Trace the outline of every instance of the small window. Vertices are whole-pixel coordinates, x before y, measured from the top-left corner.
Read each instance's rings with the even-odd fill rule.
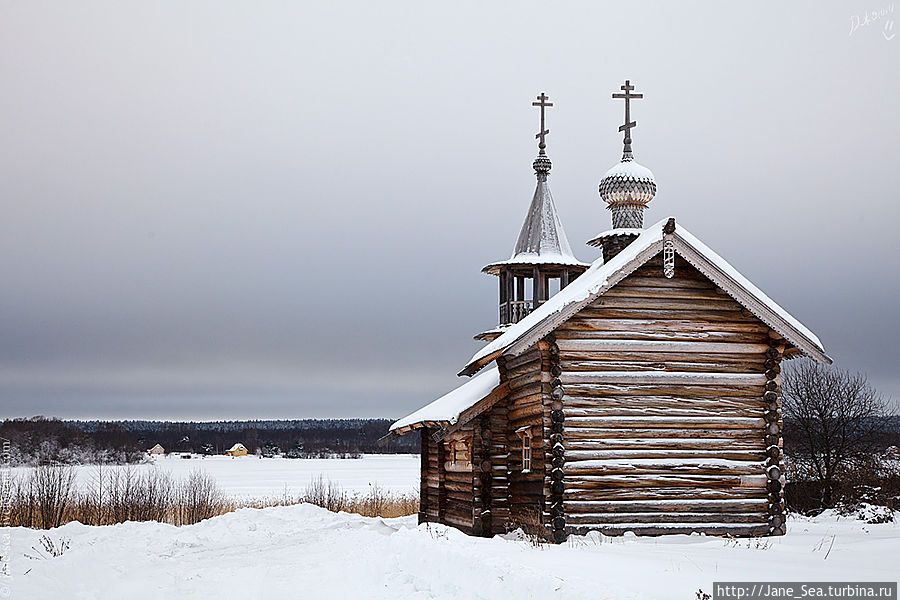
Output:
[[[448,460],[444,463],[447,471],[470,471],[472,468],[470,460],[470,446],[468,441],[464,440],[454,440],[446,443],[446,455]]]
[[[527,473],[531,471],[532,445],[532,437],[530,429],[526,427],[518,430],[516,432],[521,439],[522,445],[522,472]]]
[[[467,444],[462,441],[458,441],[453,444],[453,456],[452,460],[456,463],[464,463],[468,461],[468,451]]]
[[[531,468],[531,439],[530,435],[524,435],[522,441],[522,458],[523,472],[530,472]]]

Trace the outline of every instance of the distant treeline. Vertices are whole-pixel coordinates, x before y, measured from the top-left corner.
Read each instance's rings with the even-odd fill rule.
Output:
[[[159,443],[167,452],[186,452],[220,454],[236,443],[241,443],[252,453],[288,453],[294,456],[304,456],[328,454],[352,455],[359,453],[415,453],[419,451],[418,436],[405,436],[384,444],[377,443],[387,432],[392,421],[387,419],[316,419],[196,422],[142,421],[63,421],[55,418],[35,417],[28,419],[9,419],[0,424],[0,438],[11,440],[10,451],[13,464],[40,464],[54,461],[81,464],[100,462],[128,463],[142,460],[149,448]]]

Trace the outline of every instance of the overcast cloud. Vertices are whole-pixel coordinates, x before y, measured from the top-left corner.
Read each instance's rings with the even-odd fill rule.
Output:
[[[548,114],[552,190],[569,238],[579,258],[593,261],[598,252],[583,243],[611,223],[596,188],[601,175],[620,158],[622,106],[609,95],[628,77],[646,97],[634,106],[636,158],[654,171],[660,188],[644,221],[650,223],[671,214],[819,335],[839,366],[866,371],[882,391],[899,398],[898,237],[900,39],[890,39],[893,13],[849,33],[853,17],[894,5],[886,0],[833,3],[536,3],[252,2],[42,2],[4,2],[0,11],[0,290],[0,417],[40,414],[87,418],[261,418],[399,416],[457,385],[455,374],[481,345],[470,336],[497,323],[497,280],[479,272],[483,265],[509,256],[532,194],[537,116],[530,101],[545,90],[555,104]]]

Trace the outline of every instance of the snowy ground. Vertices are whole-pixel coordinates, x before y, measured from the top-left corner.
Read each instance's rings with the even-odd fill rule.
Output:
[[[298,495],[312,480],[320,475],[337,483],[346,491],[365,493],[371,485],[377,485],[387,491],[403,494],[417,492],[420,460],[418,455],[401,454],[397,455],[364,455],[359,459],[299,459],[213,456],[203,457],[196,455],[190,459],[183,459],[176,455],[169,455],[152,458],[150,462],[129,467],[104,467],[106,477],[114,469],[132,468],[138,471],[149,469],[161,469],[171,473],[174,478],[183,479],[194,469],[202,469],[213,477],[226,496],[233,498],[256,499]],[[85,465],[76,467],[78,485],[83,488],[91,486],[97,477],[97,466]],[[13,469],[21,476],[27,469]]]
[[[893,581],[897,579],[900,524],[871,525],[829,514],[813,519],[790,519],[788,536],[755,540],[729,540],[696,536],[671,536],[663,538],[626,538],[579,537],[562,546],[535,546],[524,540],[471,538],[444,526],[416,526],[414,517],[386,520],[331,513],[308,504],[259,510],[245,509],[181,528],[150,522],[91,528],[75,523],[48,532],[14,528],[9,546],[12,579],[0,579],[0,596],[6,584],[11,599],[176,599],[187,598],[294,599],[495,599],[504,598],[653,599],[694,600],[697,588],[712,592],[712,581],[815,580]],[[41,558],[39,538],[47,532],[52,540],[69,539],[70,548],[58,558]]]

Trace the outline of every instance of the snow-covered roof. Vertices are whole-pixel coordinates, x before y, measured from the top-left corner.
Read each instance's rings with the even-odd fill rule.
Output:
[[[231,451],[236,451],[241,450],[246,448],[240,443],[236,443],[228,450]]]
[[[642,179],[655,180],[654,176],[651,170],[633,160],[624,160],[611,168],[604,174],[603,178],[616,176],[636,179]]]
[[[574,256],[558,215],[546,177],[539,176],[533,198],[510,259],[493,263],[483,268],[485,272],[495,273],[500,265],[521,264],[544,264],[582,266],[588,266]]]
[[[512,325],[499,337],[489,343],[474,355],[460,374],[470,376],[506,350],[515,355],[525,350],[662,250],[663,226],[669,219],[663,219],[641,233],[637,239],[606,263],[599,259],[593,263],[587,271],[519,322]],[[806,354],[822,362],[832,362],[824,353],[824,348],[818,337],[755,286],[726,261],[679,224],[672,236],[676,252],[769,326]]]
[[[392,424],[390,428],[392,432],[426,422],[440,422],[452,425],[457,421],[461,413],[489,395],[499,384],[499,369],[494,367],[479,374],[453,390],[422,408]]]

